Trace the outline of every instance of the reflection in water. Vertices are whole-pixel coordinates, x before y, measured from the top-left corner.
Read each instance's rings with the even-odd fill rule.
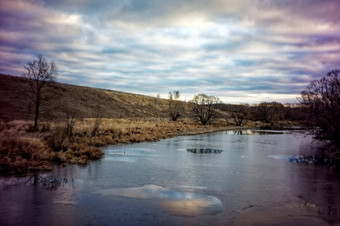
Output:
[[[288,134],[291,132],[287,131],[283,131],[267,130],[235,130],[233,131],[228,131],[229,134],[240,135],[273,135],[284,134]]]
[[[146,185],[141,187],[125,188],[108,189],[104,190],[100,190],[95,193],[105,196],[119,196],[142,199],[151,199],[155,200],[155,204],[158,205],[165,211],[172,215],[191,216],[199,215],[204,214],[216,214],[222,212],[223,210],[222,202],[216,197],[199,194],[196,193],[179,191],[167,189],[160,186],[154,185]]]
[[[277,159],[286,160],[287,162],[294,163],[310,163],[308,164],[317,163],[331,163],[331,160],[329,159],[323,158],[323,156],[305,155],[269,155],[268,157],[275,159]]]
[[[71,186],[75,183],[73,179],[65,178],[58,178],[52,177],[46,174],[28,174],[30,175],[25,175],[18,177],[9,177],[1,178],[0,183],[0,189],[1,187],[10,186],[17,186],[30,185],[39,187],[48,190],[54,190],[61,186]]]
[[[108,153],[105,155],[104,160],[107,161],[116,161],[121,162],[134,163],[138,161],[142,158],[151,160],[156,157],[160,157],[159,156],[151,153],[155,151],[151,149],[141,148],[126,148],[124,149],[108,149]]]
[[[134,163],[138,161],[138,158],[134,157],[124,156],[118,156],[114,157],[108,156],[109,157],[105,157],[104,160],[107,161],[114,161],[123,162]]]
[[[185,149],[189,152],[197,154],[218,154],[222,152],[222,150],[214,149]]]
[[[199,186],[190,186],[184,185],[186,186],[180,186],[181,188],[192,191],[197,190],[203,190],[207,189],[207,187]]]
[[[112,146],[104,149],[105,155],[102,160],[88,163],[86,167],[78,165],[54,166],[53,171],[41,174],[36,179],[28,177],[0,177],[0,225],[186,225],[325,225],[340,225],[340,172],[327,165],[309,164],[291,164],[284,161],[295,161],[297,156],[317,156],[319,146],[315,141],[311,146],[312,136],[294,132],[274,135],[238,135],[232,131],[209,134],[179,137],[153,142]],[[220,154],[205,154],[199,155],[191,153],[186,149],[206,149],[223,150]],[[141,187],[135,187],[143,184],[158,184],[164,186],[149,185]],[[106,189],[119,187],[121,189]]]

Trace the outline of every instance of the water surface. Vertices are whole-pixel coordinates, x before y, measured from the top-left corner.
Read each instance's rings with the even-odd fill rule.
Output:
[[[34,178],[24,177],[0,177],[0,225],[333,225],[340,224],[340,175],[335,169],[325,166],[289,161],[292,157],[306,154],[310,155],[317,151],[318,143],[311,144],[312,138],[301,133],[285,131],[231,131],[191,136],[178,137],[157,142],[105,147],[105,156],[101,161],[92,162],[85,167],[74,165],[65,167],[55,166],[53,172],[37,175],[38,186],[32,186]]]

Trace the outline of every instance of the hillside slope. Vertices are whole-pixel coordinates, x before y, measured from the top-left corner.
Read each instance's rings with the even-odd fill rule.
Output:
[[[114,91],[65,84],[57,83],[52,83],[47,85],[49,94],[54,96],[42,108],[41,119],[51,120],[65,118],[66,113],[76,113],[78,117],[88,118],[95,117],[98,113],[104,117],[109,118],[124,118],[147,117],[168,117],[168,100],[153,97]],[[33,119],[33,114],[34,106],[31,102],[28,96],[30,89],[28,81],[18,77],[5,75],[0,75],[0,120],[7,121],[20,119],[27,120]]]

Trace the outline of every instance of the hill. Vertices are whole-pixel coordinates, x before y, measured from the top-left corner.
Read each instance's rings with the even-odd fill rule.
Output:
[[[131,118],[154,117],[168,117],[168,100],[159,98],[115,91],[80,86],[58,83],[50,83],[47,88],[49,93],[52,97],[42,108],[41,119],[46,120],[65,118],[66,113],[76,113],[77,117],[88,118],[92,118],[99,114],[106,118]],[[30,89],[28,81],[22,78],[18,77],[0,74],[0,120],[6,121],[15,120],[31,120],[34,116],[34,106],[28,97]]]

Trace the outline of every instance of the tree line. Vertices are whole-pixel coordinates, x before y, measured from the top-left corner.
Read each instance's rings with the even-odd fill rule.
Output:
[[[240,126],[245,125],[250,120],[255,121],[259,121],[270,124],[279,121],[299,121],[303,120],[303,113],[299,107],[293,106],[289,106],[276,102],[262,102],[256,105],[242,104],[228,105],[221,102],[218,97],[213,96],[209,96],[205,94],[198,94],[193,97],[193,99],[186,103],[179,100],[180,96],[180,92],[177,90],[169,92],[169,115],[171,120],[176,121],[181,117],[184,117],[185,108],[188,108],[192,115],[203,125],[210,124],[213,120],[222,117],[217,113],[225,112],[229,113],[227,119],[232,121],[235,125]],[[175,92],[176,98],[172,97]]]

